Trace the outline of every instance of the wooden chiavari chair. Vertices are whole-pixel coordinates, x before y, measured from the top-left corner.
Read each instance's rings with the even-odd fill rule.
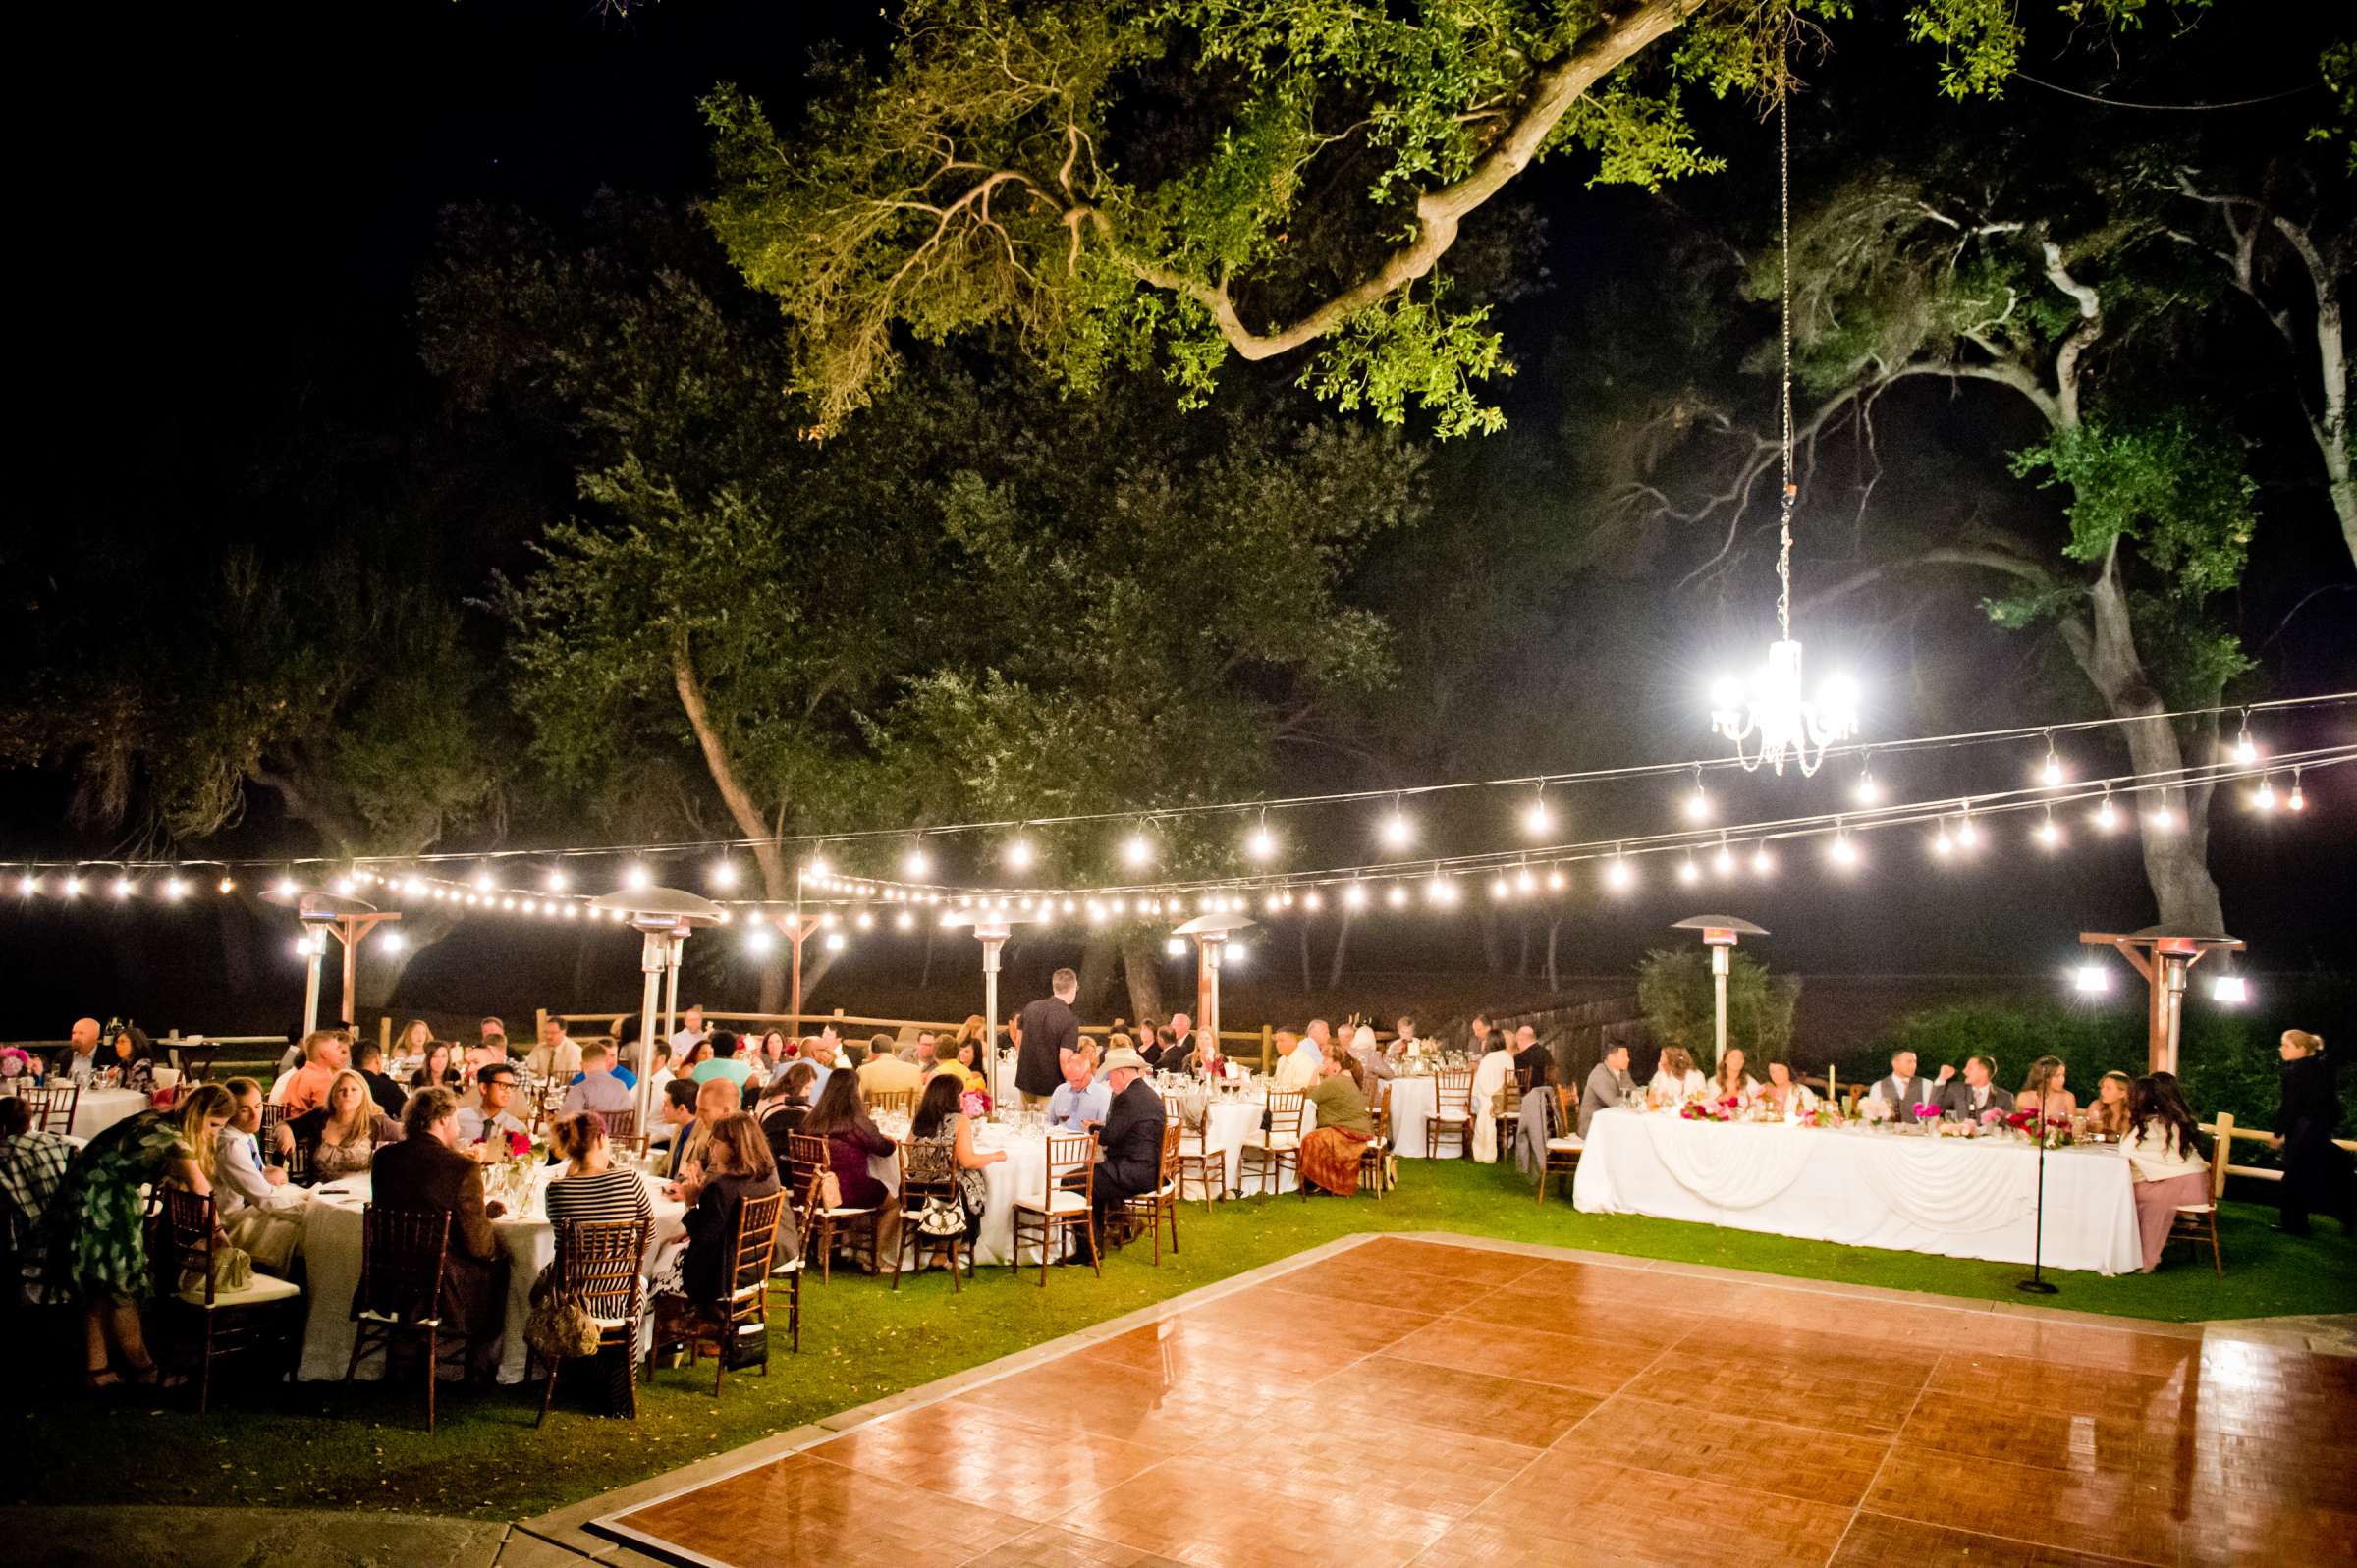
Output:
[[[1360,1180],[1362,1188],[1370,1188],[1379,1201],[1383,1198],[1386,1169],[1385,1162],[1391,1152],[1390,1081],[1378,1079],[1375,1083],[1375,1093],[1370,1108],[1374,1137],[1360,1152]]]
[[[719,1395],[726,1371],[750,1347],[757,1347],[757,1361],[764,1378],[769,1373],[767,1296],[779,1218],[788,1195],[782,1191],[759,1198],[743,1199],[729,1267],[723,1280],[723,1299],[708,1307],[700,1303],[686,1338],[691,1367],[708,1348],[715,1358],[714,1397]]]
[[[161,1190],[162,1223],[155,1236],[162,1253],[159,1271],[172,1292],[167,1306],[197,1321],[193,1337],[198,1355],[197,1413],[202,1416],[208,1403],[211,1368],[218,1357],[279,1344],[290,1348],[300,1343],[303,1291],[293,1282],[256,1271],[243,1289],[226,1292],[216,1289],[212,1270],[217,1229],[213,1197],[167,1184]],[[281,1378],[292,1371],[292,1356],[283,1358]]]
[[[1299,1091],[1272,1090],[1268,1097],[1268,1125],[1246,1135],[1239,1154],[1260,1173],[1263,1197],[1280,1190],[1283,1171],[1290,1167],[1298,1177],[1299,1146],[1304,1133],[1305,1095]],[[1239,1188],[1245,1178],[1239,1172]]]
[[[18,1091],[19,1096],[26,1101],[34,1128],[61,1135],[71,1135],[82,1086],[79,1082],[70,1082],[24,1088]]]
[[[1041,1243],[1040,1283],[1045,1288],[1051,1257],[1061,1249],[1065,1233],[1076,1227],[1088,1238],[1091,1264],[1100,1278],[1102,1273],[1092,1217],[1097,1140],[1094,1132],[1075,1136],[1051,1134],[1048,1138],[1044,1190],[1037,1199],[1017,1196],[1013,1209],[1014,1244],[1011,1255],[1011,1269],[1020,1269],[1020,1255],[1027,1231],[1036,1233]]]
[[[1537,1202],[1543,1205],[1546,1197],[1548,1180],[1551,1175],[1562,1176],[1566,1187],[1575,1174],[1583,1146],[1582,1140],[1567,1130],[1575,1126],[1575,1108],[1570,1089],[1560,1088],[1554,1091],[1557,1096],[1558,1124],[1566,1131],[1549,1137],[1544,1151],[1537,1190]]]
[[[1179,1158],[1181,1126],[1175,1120],[1167,1119],[1156,1186],[1152,1191],[1134,1196],[1124,1201],[1123,1206],[1125,1216],[1144,1220],[1154,1239],[1154,1267],[1159,1267],[1161,1249],[1161,1226],[1167,1220],[1170,1228],[1171,1250],[1175,1258],[1178,1254],[1178,1210],[1180,1190]]]
[[[937,1257],[946,1250],[955,1293],[961,1292],[961,1254],[966,1243],[962,1232],[939,1236],[924,1233],[917,1222],[928,1203],[939,1198],[959,1203],[959,1190],[955,1168],[938,1175],[910,1176],[908,1169],[909,1146],[903,1144],[899,1151],[899,1201],[903,1210],[892,1289],[900,1290],[902,1273],[912,1267],[922,1267],[928,1250]]]
[[[2175,1208],[2165,1245],[2180,1241],[2190,1242],[2197,1254],[2205,1242],[2213,1254],[2214,1272],[2222,1279],[2222,1256],[2218,1221],[2230,1153],[2232,1118],[2222,1113],[2218,1119],[2218,1130],[2211,1161],[2209,1200]]]
[[[361,1275],[351,1309],[356,1331],[344,1381],[351,1382],[364,1354],[404,1336],[422,1336],[425,1345],[424,1370],[429,1433],[434,1430],[436,1382],[442,1325],[442,1287],[446,1271],[450,1212],[400,1211],[371,1204],[363,1208]]]
[[[881,1207],[826,1206],[823,1195],[823,1176],[832,1169],[827,1139],[796,1132],[790,1137],[790,1158],[795,1180],[807,1196],[813,1222],[804,1234],[805,1256],[814,1245],[820,1262],[822,1283],[831,1282],[831,1259],[838,1231],[850,1237],[857,1234],[853,1221],[865,1220],[866,1238],[865,1252],[871,1268],[880,1271],[880,1244],[883,1211]]]
[[[1470,1102],[1473,1073],[1469,1068],[1442,1069],[1435,1077],[1435,1108],[1426,1124],[1427,1158],[1437,1158],[1441,1141],[1445,1136],[1456,1138],[1461,1156],[1469,1151],[1473,1115]]]
[[[636,1351],[639,1327],[646,1307],[644,1281],[640,1272],[646,1245],[646,1221],[636,1219],[595,1221],[576,1220],[559,1224],[556,1234],[557,1289],[578,1295],[599,1330],[598,1353],[620,1347],[628,1374],[630,1418],[636,1420]],[[563,1362],[552,1360],[535,1428],[543,1424],[550,1410]],[[527,1379],[531,1353],[527,1353]]]

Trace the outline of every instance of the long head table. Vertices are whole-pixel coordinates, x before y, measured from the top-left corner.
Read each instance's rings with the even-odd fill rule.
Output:
[[[1840,1243],[2029,1265],[2037,1238],[2039,1156],[2028,1143],[1941,1137],[1877,1130],[1687,1120],[1675,1114],[1610,1109],[1593,1117],[1574,1179],[1574,1204],[1583,1212],[1636,1214]],[[2045,1162],[2043,1262],[2049,1267],[2112,1274],[2137,1270],[2142,1262],[2130,1169],[2115,1146],[2049,1151]]]

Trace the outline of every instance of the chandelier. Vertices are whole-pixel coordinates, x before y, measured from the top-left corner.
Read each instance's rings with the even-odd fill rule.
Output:
[[[1797,493],[1793,473],[1794,445],[1791,359],[1791,262],[1789,241],[1788,84],[1780,81],[1778,106],[1781,163],[1781,317],[1780,543],[1778,615],[1779,638],[1770,645],[1766,665],[1745,681],[1729,677],[1717,683],[1712,693],[1712,729],[1734,743],[1737,762],[1748,772],[1767,765],[1781,775],[1789,759],[1808,777],[1821,766],[1827,749],[1856,734],[1859,725],[1855,687],[1844,678],[1829,682],[1813,701],[1804,694],[1802,645],[1792,634],[1790,608],[1792,515]]]

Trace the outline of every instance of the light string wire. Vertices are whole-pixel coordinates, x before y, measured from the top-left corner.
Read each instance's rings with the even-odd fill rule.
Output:
[[[289,870],[317,867],[403,868],[442,864],[487,865],[521,859],[554,862],[572,859],[670,855],[805,845],[837,845],[1116,822],[1134,822],[1144,815],[1164,820],[1422,798],[1475,790],[1527,789],[1734,770],[1739,764],[1724,755],[1679,761],[1412,785],[1155,807],[1149,814],[1134,807],[1098,812],[765,836],[536,848],[515,847],[396,854],[149,857],[0,857],[0,872],[223,872]],[[1974,748],[2027,738],[2088,733],[2148,722],[2302,711],[2357,704],[2357,689],[2244,703],[2223,703],[2122,718],[2110,717],[1852,743],[1828,748],[1827,757]]]

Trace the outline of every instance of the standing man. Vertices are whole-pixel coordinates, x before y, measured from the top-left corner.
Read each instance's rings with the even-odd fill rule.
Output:
[[[1092,1232],[1098,1256],[1102,1258],[1105,1219],[1131,1198],[1154,1190],[1159,1181],[1166,1116],[1162,1099],[1143,1079],[1147,1064],[1133,1050],[1118,1049],[1109,1054],[1105,1063],[1110,1105],[1099,1141],[1100,1163],[1094,1177],[1092,1196]]]
[[[1077,1051],[1080,1041],[1078,1018],[1071,1004],[1077,995],[1078,977],[1072,969],[1060,967],[1051,978],[1051,996],[1029,1002],[1019,1013],[1016,1084],[1026,1109],[1043,1108],[1067,1075],[1066,1054]]]
[[[1594,1114],[1600,1110],[1634,1102],[1638,1092],[1628,1072],[1629,1051],[1627,1045],[1617,1045],[1608,1050],[1599,1064],[1592,1069],[1584,1088],[1577,1115],[1577,1136],[1584,1140]]]
[[[670,1036],[671,1052],[676,1058],[689,1054],[706,1034],[703,1008],[700,1003],[687,1006],[681,1016],[682,1026]]]
[[[568,1038],[566,1022],[556,1015],[545,1015],[540,1026],[539,1044],[527,1054],[524,1067],[542,1082],[569,1082],[575,1073],[581,1071],[581,1049]]]
[[[70,1047],[53,1061],[51,1072],[56,1082],[88,1083],[94,1079],[100,1067],[97,1052],[101,1026],[97,1019],[84,1017],[74,1022],[70,1032]]]

